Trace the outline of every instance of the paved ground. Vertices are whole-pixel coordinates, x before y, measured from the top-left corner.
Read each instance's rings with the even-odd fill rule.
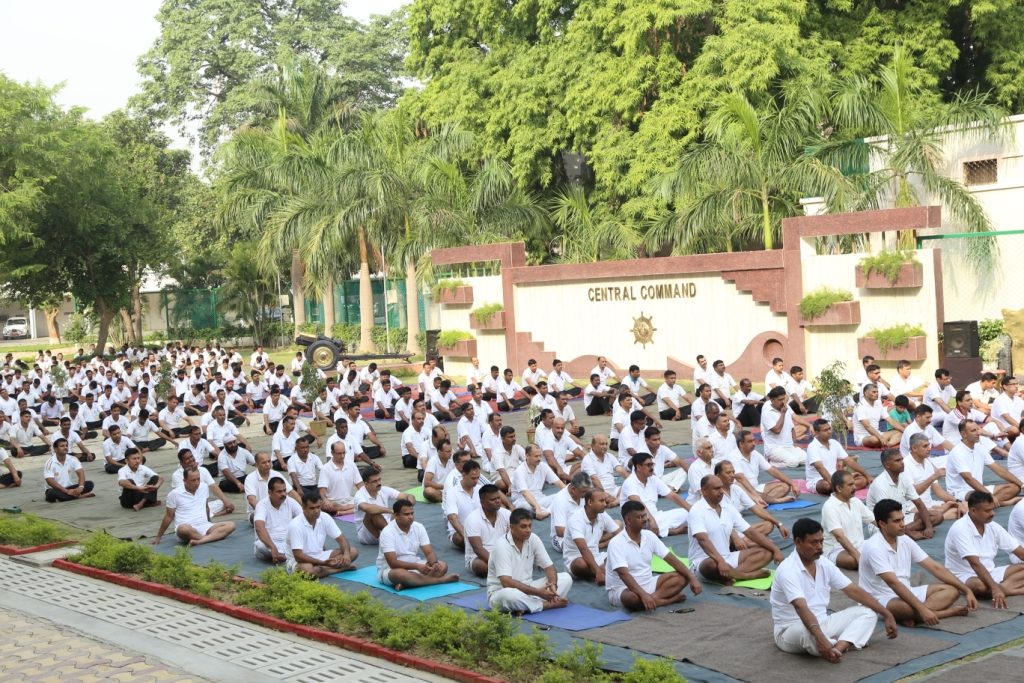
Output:
[[[0,681],[53,681],[150,683],[196,681],[251,683],[291,682],[296,683],[344,682],[403,683],[438,682],[442,678],[242,622],[211,611],[50,568],[40,568],[9,559],[0,559],[0,575],[5,576],[4,591],[0,592],[0,638],[4,643],[4,655],[0,660]]]

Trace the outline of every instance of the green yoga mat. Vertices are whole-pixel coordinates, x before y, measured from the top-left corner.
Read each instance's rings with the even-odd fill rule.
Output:
[[[424,503],[428,502],[425,498],[423,494],[423,486],[419,486],[405,491],[405,493],[412,495],[416,501]]]
[[[757,590],[768,590],[772,587],[773,579],[775,574],[774,570],[770,570],[770,576],[759,579],[743,580],[735,582],[732,586],[749,588]],[[656,556],[652,558],[651,568],[653,573],[666,573],[674,571],[668,563],[662,558]],[[677,555],[673,550],[673,555],[680,559],[684,565],[690,568],[690,563],[688,559]]]

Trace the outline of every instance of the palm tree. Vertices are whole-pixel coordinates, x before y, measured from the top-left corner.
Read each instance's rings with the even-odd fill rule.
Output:
[[[651,221],[645,238],[649,249],[658,250],[671,243],[675,253],[699,253],[755,247],[775,248],[783,218],[800,214],[799,198],[817,194],[832,199],[844,193],[849,184],[837,169],[806,153],[807,146],[820,140],[818,127],[824,104],[813,90],[802,88],[785,93],[781,103],[771,100],[761,112],[743,94],[726,94],[711,113],[702,140],[687,147],[674,171],[656,180],[654,188],[670,206],[667,212]]]
[[[858,78],[841,82],[831,95],[831,117],[844,137],[819,147],[817,157],[837,165],[866,167],[871,158],[879,168],[858,177],[862,191],[848,203],[834,206],[832,210],[877,208],[891,201],[897,208],[921,205],[923,199],[937,198],[955,221],[971,232],[991,232],[992,225],[979,202],[961,183],[942,174],[944,161],[943,146],[951,130],[969,140],[999,139],[1007,134],[1003,119],[1005,111],[989,102],[987,96],[976,93],[961,94],[948,104],[938,103],[934,94],[912,79],[913,61],[904,48],[897,46],[890,63],[882,68],[876,80]],[[990,272],[997,246],[993,238],[969,239],[968,258],[981,273]],[[901,234],[901,247],[913,248],[913,234]]]
[[[568,263],[594,262],[611,259],[627,259],[635,257],[641,242],[641,236],[635,225],[618,219],[604,206],[591,203],[582,187],[573,185],[555,195],[547,204],[552,221],[559,231],[553,241],[551,250],[558,261]]]

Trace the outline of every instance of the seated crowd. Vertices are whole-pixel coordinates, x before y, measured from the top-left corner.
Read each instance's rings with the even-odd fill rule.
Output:
[[[377,579],[398,590],[459,580],[459,571],[439,559],[412,496],[385,485],[378,459],[388,452],[362,414],[364,407],[399,431],[401,463],[416,470],[425,500],[439,504],[449,544],[464,556],[465,572],[485,581],[491,608],[516,614],[568,605],[574,580],[604,586],[610,606],[649,611],[701,593],[703,580],[725,585],[773,576],[770,598],[776,643],[784,652],[808,652],[833,662],[868,642],[880,617],[891,639],[900,624],[930,623],[976,610],[979,598],[1005,608],[1007,596],[1024,594],[1024,439],[1019,439],[1024,401],[1012,376],[996,391],[994,374],[958,391],[943,368],[929,386],[915,378],[904,360],[889,382],[867,356],[846,406],[821,406],[802,369],[774,358],[760,396],[747,377],[735,382],[722,362],[698,356],[691,395],[669,369],[654,392],[633,365],[622,380],[601,356],[586,382],[577,383],[557,358],[548,372],[531,359],[521,376],[494,365],[484,374],[474,358],[463,401],[431,360],[423,364],[417,386],[404,386],[384,368],[343,366],[316,397],[305,396],[294,378],[304,369],[301,354],[292,363],[290,376],[257,347],[244,373],[242,355],[218,345],[187,349],[171,344],[155,353],[129,348],[112,360],[67,361],[46,351],[27,372],[8,361],[0,387],[1,488],[23,485],[22,458],[42,455],[45,500],[60,503],[96,496],[84,469],[97,458],[85,442],[99,438],[103,473],[117,476],[120,506],[132,510],[164,505],[154,545],[169,531],[189,546],[220,541],[236,531],[235,522],[215,520],[234,511],[229,495],[244,495],[257,558],[320,578],[355,568],[361,546],[376,547]],[[819,519],[801,518],[789,530],[767,508],[807,495],[826,496]],[[691,420],[694,460],[688,461],[662,443],[663,422]],[[851,433],[853,446],[879,449],[882,472],[873,477],[833,434],[837,423]],[[163,502],[158,493],[167,481],[146,464],[146,455],[171,445],[179,462]],[[503,412],[527,408],[536,430],[531,442],[502,420]],[[255,451],[237,429],[254,417],[271,440],[269,451]],[[580,397],[587,416],[609,418],[608,430],[586,436],[570,402]],[[944,563],[929,557],[917,542],[934,537],[945,524]],[[859,605],[829,614],[830,591],[840,590]],[[668,548],[664,538],[687,535],[687,565]],[[914,563],[934,577],[934,584],[910,585]],[[356,541],[350,544],[335,520],[351,514]],[[1013,506],[1008,529],[992,520],[999,506]],[[332,426],[334,432],[319,437],[303,413]],[[772,538],[775,533],[796,543],[788,558]],[[534,522],[548,520],[549,544],[538,535]],[[669,572],[653,573],[654,557],[666,562]],[[986,468],[1001,483],[985,485]],[[803,470],[800,481],[785,470]],[[996,562],[1004,550],[1010,564]]]

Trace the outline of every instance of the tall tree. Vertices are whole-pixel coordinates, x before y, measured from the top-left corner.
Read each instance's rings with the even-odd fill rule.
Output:
[[[294,58],[306,58],[344,74],[342,82],[348,100],[371,108],[393,103],[398,93],[402,54],[400,43],[402,35],[400,15],[379,19],[367,27],[342,14],[343,2],[336,0],[164,0],[157,15],[162,31],[150,50],[139,59],[138,68],[144,79],[142,92],[133,102],[159,120],[175,123],[189,136],[198,130],[199,140],[208,152],[229,133],[251,120],[263,100],[257,80],[275,72],[276,66]]]

